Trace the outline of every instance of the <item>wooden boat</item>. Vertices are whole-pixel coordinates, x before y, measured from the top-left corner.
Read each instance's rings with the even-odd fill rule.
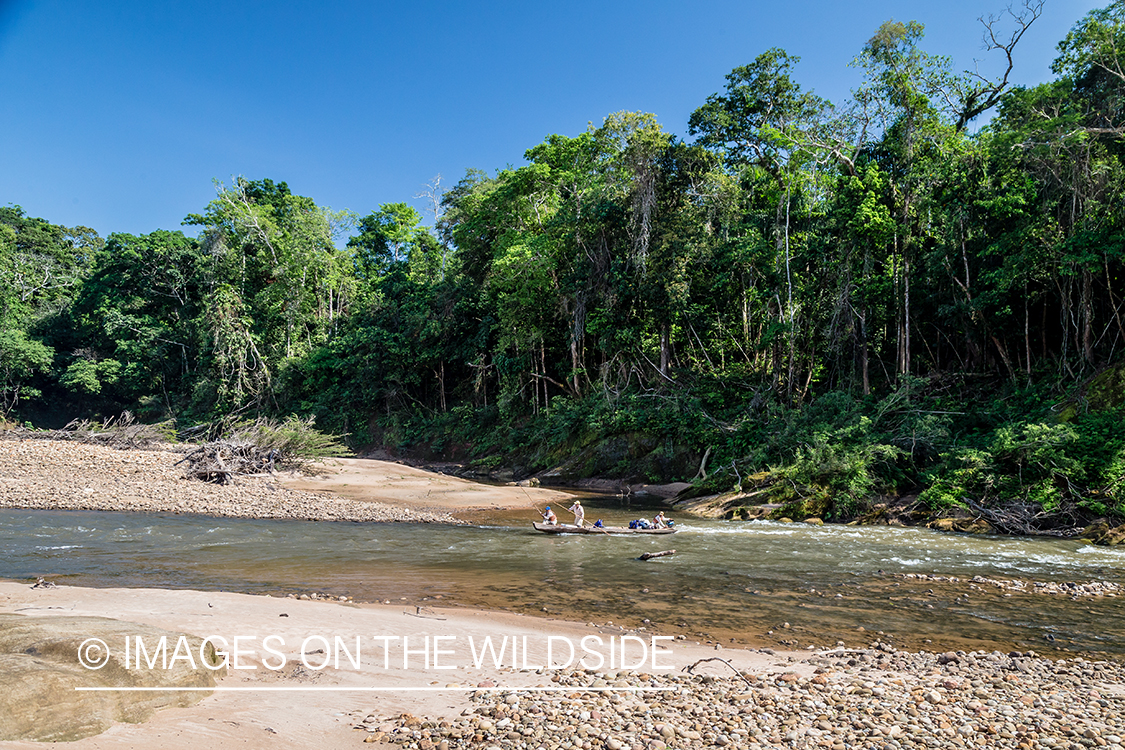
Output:
[[[533,527],[538,531],[549,534],[587,534],[610,535],[623,535],[640,534],[663,535],[676,533],[678,529],[674,527],[666,528],[635,529],[626,527],[615,527],[607,526],[599,528],[587,525],[582,527],[571,524],[552,524],[533,522]]]

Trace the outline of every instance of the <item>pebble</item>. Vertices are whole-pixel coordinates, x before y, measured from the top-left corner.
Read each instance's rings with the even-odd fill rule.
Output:
[[[149,512],[204,515],[220,517],[330,521],[438,523],[459,525],[465,523],[448,514],[414,510],[376,502],[365,502],[284,488],[270,476],[241,476],[232,484],[220,485],[184,478],[182,467],[175,466],[190,446],[170,446],[170,450],[122,450],[74,442],[32,439],[11,439],[11,433],[0,433],[0,508]]]
[[[928,574],[907,573],[897,575],[898,578],[942,583],[965,584],[972,590],[981,590],[982,585],[1007,591],[1042,595],[1065,596],[1075,600],[1084,597],[1114,597],[1125,595],[1125,587],[1113,582],[1093,580],[1086,582],[1032,581],[1016,579],[1005,579],[976,576],[969,578]]]
[[[385,740],[406,750],[429,750],[442,741],[448,750],[496,748],[503,750],[699,750],[716,747],[801,750],[828,748],[939,748],[951,750],[974,747],[1025,750],[1103,747],[1118,750],[1125,728],[1125,664],[1077,658],[1055,661],[1027,653],[977,652],[915,653],[881,648],[869,650],[880,655],[878,665],[854,665],[856,650],[824,651],[800,660],[817,671],[810,677],[801,676],[807,669],[744,675],[748,681],[728,675],[618,675],[629,687],[674,688],[666,692],[588,692],[599,678],[584,671],[561,671],[556,682],[565,692],[474,692],[472,713],[446,722],[422,721],[408,715],[390,720],[395,726]]]

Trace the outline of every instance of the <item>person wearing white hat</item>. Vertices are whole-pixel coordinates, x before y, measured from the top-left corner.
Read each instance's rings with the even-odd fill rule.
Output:
[[[576,500],[568,510],[575,515],[575,525],[579,527],[584,527],[584,509],[579,499]]]

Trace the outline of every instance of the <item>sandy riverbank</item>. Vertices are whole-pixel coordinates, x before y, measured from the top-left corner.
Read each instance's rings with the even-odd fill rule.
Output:
[[[426,749],[470,747],[657,750],[661,748],[748,747],[830,748],[871,747],[1120,748],[1125,728],[1125,672],[1119,663],[1044,659],[1030,653],[913,654],[876,642],[852,649],[788,652],[722,649],[688,640],[662,641],[658,667],[556,671],[475,665],[471,639],[508,637],[528,644],[526,659],[531,667],[545,663],[547,638],[579,644],[584,636],[649,638],[642,630],[626,633],[610,623],[584,624],[468,610],[420,609],[406,600],[390,605],[362,605],[208,592],[122,589],[32,588],[26,583],[0,582],[0,612],[36,618],[70,615],[108,617],[200,636],[241,637],[247,653],[218,685],[222,688],[192,707],[163,709],[143,724],[117,724],[104,733],[65,745],[76,750],[140,747],[173,750],[199,747],[294,748],[416,747]],[[359,669],[345,657],[340,667],[309,668],[329,658],[318,636],[351,644],[360,636],[364,650]],[[404,657],[395,636],[422,652],[425,637],[445,637],[439,670],[422,667],[428,656],[415,652]],[[701,663],[690,676],[682,668],[716,655],[728,660],[746,676],[738,677],[722,662]],[[255,692],[244,688],[313,688],[299,692]],[[278,655],[262,651],[263,640],[272,634],[284,642],[271,642]],[[42,744],[13,742],[4,746],[29,750]],[[373,636],[392,636],[387,653]],[[442,688],[431,692],[409,692],[410,688]],[[388,692],[362,691],[370,687],[391,688]]]
[[[184,455],[173,451],[121,450],[64,441],[34,440],[0,440],[0,507],[14,508],[184,513],[243,518],[290,518],[298,520],[459,523],[450,511],[541,505],[565,499],[564,493],[537,488],[493,487],[388,462],[362,459],[337,459],[321,465],[322,474],[310,477],[291,474],[241,477],[234,483],[224,486],[183,478],[182,468],[175,465]]]
[[[217,692],[193,707],[163,709],[141,725],[118,724],[103,734],[66,744],[75,750],[127,747],[194,748],[205,742],[214,747],[354,747],[366,737],[364,719],[371,715],[381,719],[408,713],[437,720],[457,718],[471,703],[467,691],[454,688],[437,692],[408,692],[412,688],[498,686],[552,686],[551,676],[521,667],[545,663],[547,636],[579,643],[584,636],[620,637],[624,631],[612,625],[588,625],[492,612],[420,608],[404,600],[390,605],[310,601],[226,593],[140,589],[32,588],[28,583],[0,582],[0,613],[17,613],[28,617],[95,616],[143,624],[197,636],[244,637],[243,648],[250,653],[218,683],[221,688],[316,688],[305,692]],[[345,654],[339,669],[332,664],[320,671],[302,664],[302,652],[324,651],[325,641],[316,640],[301,649],[306,638],[326,637],[331,645],[337,635],[351,648],[360,636],[362,653],[358,670]],[[520,648],[513,671],[510,650],[499,669],[487,660],[476,668],[472,647],[481,645],[485,637],[519,639]],[[672,664],[671,673],[698,658],[714,655],[713,648],[686,641],[664,641],[658,665]],[[403,669],[402,641],[374,641],[374,636],[407,637],[409,649],[425,650],[427,637],[443,636],[441,669],[426,668],[428,656],[412,651]],[[779,659],[766,654],[731,650],[723,653],[744,669],[789,669],[788,665],[770,667]],[[262,640],[271,635],[282,638],[267,644],[285,654],[286,665],[271,670],[281,659],[263,650]],[[390,692],[340,692],[340,688],[391,688]],[[325,655],[305,653],[314,668]],[[10,747],[42,747],[34,743],[10,743]],[[601,652],[608,659],[608,644]]]
[[[316,464],[317,474],[286,477],[281,485],[297,490],[315,492],[328,492],[341,497],[364,502],[379,502],[417,510],[442,510],[450,512],[473,510],[536,507],[562,502],[570,497],[567,493],[546,488],[509,485],[490,485],[461,478],[437,473],[395,462],[361,458],[336,458]]]

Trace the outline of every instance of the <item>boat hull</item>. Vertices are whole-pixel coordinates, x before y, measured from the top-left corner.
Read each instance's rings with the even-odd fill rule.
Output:
[[[585,534],[608,535],[632,535],[636,534],[663,535],[676,533],[679,529],[673,528],[647,529],[634,529],[626,527],[606,527],[598,528],[590,526],[579,527],[571,524],[550,524],[533,522],[533,527],[538,531],[549,534]]]

